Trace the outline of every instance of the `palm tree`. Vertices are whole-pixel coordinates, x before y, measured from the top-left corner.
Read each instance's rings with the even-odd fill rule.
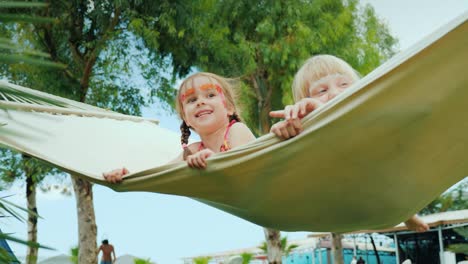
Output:
[[[295,244],[288,244],[288,240],[286,236],[285,236],[280,239],[280,245],[283,256],[285,256],[287,257],[292,251],[293,250],[299,246]],[[268,252],[268,248],[267,243],[265,240],[259,247],[263,252],[267,254]]]
[[[335,264],[343,264],[344,262],[343,251],[342,242],[342,238],[343,238],[342,234],[336,233],[331,233],[331,248],[333,259]]]

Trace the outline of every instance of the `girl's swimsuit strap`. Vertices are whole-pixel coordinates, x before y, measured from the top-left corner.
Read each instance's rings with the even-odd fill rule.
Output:
[[[226,131],[224,135],[224,140],[223,144],[220,148],[220,152],[224,152],[230,150],[230,147],[228,143],[228,134],[230,129],[233,124],[237,122],[237,120],[232,120],[227,127]],[[199,151],[205,148],[203,142],[201,142],[199,146],[198,151]]]

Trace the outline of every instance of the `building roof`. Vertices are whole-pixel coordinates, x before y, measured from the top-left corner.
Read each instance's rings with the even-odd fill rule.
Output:
[[[46,259],[42,261],[38,262],[38,264],[73,264],[70,256],[63,254],[55,256]]]
[[[424,221],[431,227],[436,227],[441,225],[460,224],[468,224],[468,210],[460,210],[456,211],[452,211],[446,212],[423,216],[420,217]],[[288,241],[288,244],[295,244],[299,246],[294,251],[299,251],[313,247],[330,248],[330,241],[322,238],[328,237],[330,233],[319,232],[321,233],[310,233],[307,238]],[[234,255],[239,255],[243,253],[251,253],[255,255],[260,255],[264,253],[258,247],[253,247],[231,250],[209,254],[203,256],[209,256],[216,259]],[[409,231],[403,223],[401,223],[394,227],[385,229],[375,230],[362,230],[348,233],[346,234],[359,233],[386,233],[402,231]],[[376,245],[377,249],[380,251],[388,251],[392,252],[396,249],[384,246]],[[343,248],[354,248],[354,243],[347,240],[343,240]],[[368,243],[357,242],[356,244],[359,249],[370,249]],[[195,257],[187,257],[186,259],[191,259]]]
[[[445,225],[462,224],[468,224],[468,210],[458,210],[456,211],[452,211],[433,214],[419,217],[425,222],[432,228]],[[398,226],[383,229],[373,230],[362,230],[350,233],[387,233],[405,231],[411,231],[403,224],[405,223],[401,223],[397,225]]]

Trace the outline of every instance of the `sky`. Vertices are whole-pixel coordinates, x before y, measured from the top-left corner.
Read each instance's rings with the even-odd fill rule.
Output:
[[[129,254],[165,264],[182,263],[182,258],[259,245],[264,239],[263,229],[259,226],[187,198],[153,193],[118,193],[106,187],[94,185],[94,201],[98,231],[98,243],[103,239],[108,239],[115,247],[117,255]],[[361,2],[373,5],[378,16],[389,26],[391,33],[399,39],[400,50],[406,49],[422,38],[459,15],[468,11],[468,2],[464,0],[419,0],[415,1],[399,0],[390,1],[382,0],[366,0]],[[40,250],[40,257],[68,254],[71,247],[76,246],[78,242],[75,198],[71,196],[65,196],[56,191],[38,194],[38,208],[41,218],[38,225],[40,242],[48,246],[54,247],[57,251]],[[176,116],[146,109],[143,116],[159,118],[161,126],[178,133],[179,122]],[[26,238],[26,224],[12,219],[7,219],[0,222],[2,231]],[[13,194],[8,200],[25,205],[24,186],[16,186],[1,195]],[[18,256],[25,256],[26,248],[18,244],[11,243],[12,248]],[[303,238],[308,234],[304,232],[283,233],[290,239]]]

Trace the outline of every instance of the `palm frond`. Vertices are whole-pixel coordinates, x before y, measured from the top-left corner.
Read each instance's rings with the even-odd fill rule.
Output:
[[[452,252],[455,253],[466,254],[468,251],[468,244],[452,244],[447,247],[447,250]]]
[[[37,248],[39,248],[51,250],[55,250],[54,248],[48,247],[35,242],[26,241],[7,234],[0,233],[0,239],[4,239],[10,241]]]
[[[6,197],[0,197],[0,216],[6,216],[10,215],[20,221],[25,221],[24,217],[20,215],[19,211],[29,212],[32,213],[32,212],[5,199]],[[53,248],[41,245],[41,244],[24,240],[13,236],[8,234],[5,234],[0,231],[0,239],[2,239],[13,242],[36,248],[50,249],[53,250]],[[6,249],[0,248],[0,263],[19,263],[14,256],[15,255],[10,254]]]
[[[65,68],[66,66],[60,63],[50,61],[35,57],[35,56],[44,57],[42,52],[31,50],[26,50],[22,49],[16,44],[9,43],[9,39],[5,41],[5,38],[1,38],[0,43],[0,49],[9,51],[7,52],[0,52],[0,62],[8,64],[21,63],[26,63],[46,67],[61,68]],[[57,21],[55,18],[35,16],[36,15],[28,15],[20,13],[14,9],[44,8],[48,6],[48,3],[17,1],[2,1],[0,4],[0,20],[2,23],[9,22],[19,22],[35,24],[50,23],[54,23]],[[14,11],[7,10],[12,8]]]
[[[461,236],[465,238],[468,238],[468,226],[464,227],[462,227],[454,228],[454,231]]]
[[[2,13],[4,14],[0,14],[0,21],[5,22],[24,22],[37,24],[42,23],[53,23],[57,20],[53,18],[44,17],[32,16],[21,14],[6,14]]]
[[[41,66],[53,68],[66,68],[66,65],[59,63],[54,62],[32,57],[30,55],[24,54],[0,54],[0,62],[6,63],[7,64],[24,63]]]
[[[20,263],[12,254],[3,248],[0,247],[0,263]]]
[[[5,199],[5,197],[1,197],[0,200],[0,215],[2,216],[9,215],[15,218],[20,221],[25,221],[24,217],[16,210],[19,210],[24,212],[28,212],[28,210],[14,204]]]
[[[0,8],[30,8],[41,7],[39,8],[47,7],[49,3],[33,2],[14,1],[1,1],[0,4]]]
[[[8,39],[0,37],[0,50],[5,50],[10,52],[8,53],[0,53],[0,61],[8,64],[21,63],[26,63],[34,65],[42,66],[46,67],[63,69],[66,68],[66,65],[48,60],[50,59],[50,55],[46,53],[40,51],[25,49],[23,49]]]

